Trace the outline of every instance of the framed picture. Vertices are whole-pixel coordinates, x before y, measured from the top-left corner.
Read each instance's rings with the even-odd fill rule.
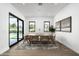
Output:
[[[58,21],[58,23],[57,21],[55,25],[56,31],[61,31],[61,27],[60,24],[61,26],[61,21]]]
[[[29,21],[29,32],[35,32],[35,21]]]
[[[62,20],[61,21],[61,31],[67,32],[71,32],[71,16],[66,18]]]
[[[44,32],[49,32],[50,22],[51,21],[44,21]]]

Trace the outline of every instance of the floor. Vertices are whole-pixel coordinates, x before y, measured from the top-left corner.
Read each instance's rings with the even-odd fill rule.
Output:
[[[16,49],[18,46],[19,45],[23,42],[21,40],[21,42],[12,47],[10,48],[12,49],[10,49],[4,53],[0,55],[3,56],[79,56],[79,54],[76,53],[70,49],[61,44],[62,43],[56,42],[56,43],[59,47],[56,49],[42,50],[16,50]]]

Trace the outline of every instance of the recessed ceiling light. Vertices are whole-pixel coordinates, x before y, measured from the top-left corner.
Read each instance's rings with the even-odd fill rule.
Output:
[[[58,5],[58,3],[54,3],[54,5]]]
[[[39,6],[42,6],[44,4],[42,3],[38,3]]]
[[[22,3],[23,7],[25,4],[26,3]]]

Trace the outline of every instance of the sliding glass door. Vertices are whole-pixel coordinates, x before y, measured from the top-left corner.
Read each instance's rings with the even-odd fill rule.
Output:
[[[14,17],[10,15],[10,45],[12,45],[17,42],[17,18]]]
[[[23,37],[23,21],[21,20],[19,20],[19,39],[20,41]]]
[[[22,40],[24,32],[24,21],[20,19],[14,15],[10,13],[9,16],[9,46],[12,46]]]

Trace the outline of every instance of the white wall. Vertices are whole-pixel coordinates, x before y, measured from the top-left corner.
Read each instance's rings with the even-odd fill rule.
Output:
[[[44,33],[44,21],[50,21],[50,25],[53,25],[53,17],[32,17],[30,18],[26,18],[26,21],[24,21],[28,24],[26,25],[27,31],[25,32],[29,33],[29,21],[35,21],[36,23],[36,29],[35,33],[40,33],[38,32],[43,33]],[[39,30],[40,28],[40,32]]]
[[[24,20],[25,19],[21,13],[17,10],[10,4],[0,4],[0,54],[9,49],[9,34],[8,36],[9,30],[9,12],[13,13],[15,15],[20,18]]]
[[[72,16],[72,32],[71,33],[65,32],[56,32],[56,37],[57,35],[56,39],[60,42],[62,43],[76,52],[79,53],[79,4],[71,4],[69,5],[64,8],[55,16],[54,21],[54,25],[55,23],[56,22],[70,16]]]

